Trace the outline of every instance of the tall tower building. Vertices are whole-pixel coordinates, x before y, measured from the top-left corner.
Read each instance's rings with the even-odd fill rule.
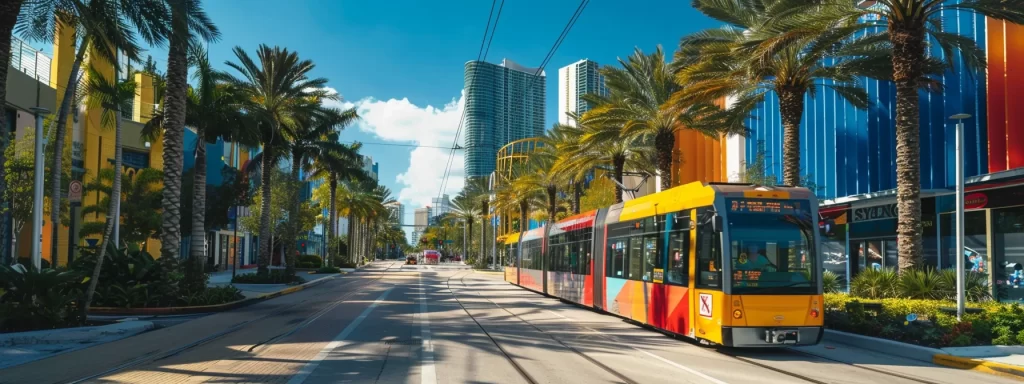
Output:
[[[466,156],[465,157],[465,171],[467,177],[489,176],[495,168],[497,150],[512,141],[541,135],[544,131],[545,99],[545,74],[537,69],[524,67],[505,58],[500,65],[479,61],[470,61],[465,64],[466,114],[464,123]]]
[[[575,125],[575,121],[570,121],[567,113],[581,114],[589,110],[589,106],[583,99],[583,95],[590,93],[607,96],[609,92],[605,86],[604,76],[600,74],[598,63],[584,59],[558,69],[558,119],[560,124]]]

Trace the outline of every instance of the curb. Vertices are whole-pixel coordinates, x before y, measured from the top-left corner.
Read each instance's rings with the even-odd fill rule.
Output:
[[[832,342],[840,343],[875,352],[902,357],[927,363],[934,363],[934,356],[944,354],[942,350],[915,345],[896,341],[860,335],[845,332],[826,329],[823,339]]]
[[[335,275],[318,279],[298,285],[286,288],[280,291],[270,293],[258,296],[241,299],[233,302],[223,304],[203,306],[181,307],[146,308],[137,308],[133,309],[110,307],[98,307],[90,308],[88,315],[145,316],[174,315],[215,313],[235,309],[253,304],[259,301],[270,299],[297,292],[317,285],[336,278],[342,274]]]
[[[1024,379],[1024,367],[982,360],[955,356],[944,354],[936,354],[933,358],[933,363],[939,365],[954,368],[974,371],[1019,379]]]
[[[1019,366],[972,358],[949,355],[942,350],[895,341],[826,329],[823,339],[832,342],[844,344],[871,351],[906,358],[923,362],[957,369],[968,370],[1018,379],[1024,379],[1024,366]]]

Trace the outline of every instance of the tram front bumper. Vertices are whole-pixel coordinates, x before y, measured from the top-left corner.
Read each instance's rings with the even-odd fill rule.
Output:
[[[796,345],[815,345],[819,343],[823,335],[823,327],[722,327],[722,345],[733,347],[776,347]]]

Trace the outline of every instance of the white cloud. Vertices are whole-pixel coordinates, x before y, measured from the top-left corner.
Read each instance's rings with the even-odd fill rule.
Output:
[[[410,152],[410,162],[406,171],[396,176],[396,181],[402,188],[397,192],[399,201],[408,206],[415,208],[429,205],[432,198],[438,195],[451,150],[431,147],[451,147],[460,121],[465,98],[461,97],[439,108],[431,106],[420,107],[405,99],[391,99],[386,101],[369,98],[353,102],[339,102],[336,106],[340,108],[356,107],[361,119],[356,125],[362,131],[373,134],[384,141],[411,143],[418,146]],[[452,159],[451,167],[444,192],[453,195],[462,189],[464,184],[464,154],[457,150]],[[463,142],[464,130],[459,135],[459,143]]]

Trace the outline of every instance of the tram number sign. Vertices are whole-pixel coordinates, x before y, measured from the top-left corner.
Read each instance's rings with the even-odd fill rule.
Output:
[[[703,293],[699,295],[699,312],[700,316],[709,318],[712,317],[713,309],[713,303],[711,294],[705,294]]]
[[[663,283],[664,274],[664,270],[662,269],[653,269],[653,277],[652,279],[654,283]]]

